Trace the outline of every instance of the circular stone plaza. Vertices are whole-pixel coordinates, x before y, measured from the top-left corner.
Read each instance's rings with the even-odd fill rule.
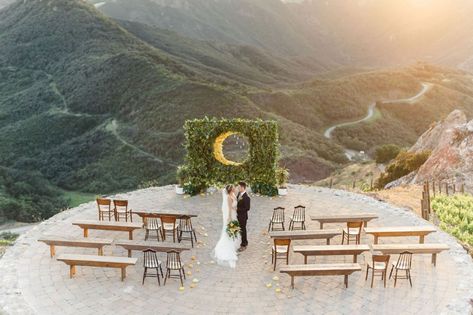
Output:
[[[120,282],[120,269],[78,266],[74,278],[69,278],[69,266],[51,257],[49,246],[37,240],[47,235],[83,239],[83,231],[71,222],[79,220],[98,220],[96,202],[91,202],[58,214],[21,236],[0,260],[0,314],[227,314],[417,314],[471,314],[473,293],[473,263],[471,258],[453,237],[439,230],[426,236],[425,243],[444,243],[451,249],[438,254],[436,268],[431,263],[431,255],[414,254],[412,262],[412,288],[407,280],[399,279],[395,288],[393,279],[388,280],[386,289],[380,277],[374,279],[374,288],[370,287],[371,274],[365,282],[366,265],[372,259],[369,250],[357,257],[362,269],[350,275],[348,289],[344,286],[343,276],[303,276],[295,278],[295,289],[291,288],[290,276],[278,272],[285,262],[279,261],[275,272],[271,263],[271,239],[266,231],[274,207],[286,207],[286,221],[296,205],[306,205],[306,227],[310,230],[319,229],[319,223],[310,220],[310,215],[371,212],[377,214],[378,218],[369,222],[369,227],[431,225],[408,210],[398,208],[362,195],[316,187],[293,185],[288,196],[271,198],[252,195],[252,204],[248,223],[249,245],[246,251],[240,254],[236,269],[216,265],[211,258],[212,249],[220,234],[222,222],[220,208],[222,195],[218,192],[194,197],[177,196],[172,186],[145,189],[118,195],[111,198],[128,199],[130,208],[152,211],[168,210],[199,214],[192,221],[197,233],[198,244],[190,250],[182,252],[181,257],[185,265],[187,278],[182,288],[179,279],[168,279],[166,285],[159,286],[156,278],[147,278],[142,286],[143,266],[143,253],[134,250],[132,255],[138,259],[136,265],[128,267],[126,278]],[[127,257],[127,251],[114,243],[129,237],[127,232],[89,230],[89,237],[114,239],[112,245],[104,247],[104,255]],[[63,254],[98,254],[93,248],[56,247],[56,256]],[[353,263],[353,256],[319,256],[316,263]],[[418,237],[380,238],[380,244],[418,243]],[[292,245],[324,245],[326,240],[295,240]],[[291,252],[289,264],[303,264],[303,255]],[[373,236],[362,233],[361,244],[373,244]],[[134,233],[134,240],[143,241],[145,232],[142,228]],[[343,224],[331,223],[324,228],[343,228]],[[167,254],[158,252],[158,258],[165,263]],[[341,244],[341,236],[332,239],[332,244]],[[396,261],[398,255],[391,255],[391,262]],[[135,215],[134,222],[141,222],[141,218]]]

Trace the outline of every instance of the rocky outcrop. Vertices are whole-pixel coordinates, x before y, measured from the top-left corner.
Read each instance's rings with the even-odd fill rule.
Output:
[[[390,188],[401,184],[418,184],[428,180],[436,180],[455,179],[459,182],[465,183],[465,187],[471,191],[473,188],[473,120],[468,122],[465,114],[461,110],[456,110],[449,114],[446,119],[435,124],[420,137],[410,151],[417,152],[428,150],[432,152],[427,161],[414,173],[408,175],[395,182],[389,184]]]

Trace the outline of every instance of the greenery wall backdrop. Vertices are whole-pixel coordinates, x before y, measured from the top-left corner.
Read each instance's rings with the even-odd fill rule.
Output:
[[[181,174],[185,173],[184,190],[191,195],[197,194],[212,186],[219,186],[246,180],[251,186],[253,192],[268,195],[277,195],[276,171],[279,157],[278,124],[274,121],[235,119],[219,119],[206,117],[202,119],[186,120],[184,127],[186,141],[185,146],[187,153],[185,160],[185,165],[181,167]],[[219,148],[224,134],[237,133],[247,137],[250,146],[248,157],[240,163],[223,163],[218,160]]]

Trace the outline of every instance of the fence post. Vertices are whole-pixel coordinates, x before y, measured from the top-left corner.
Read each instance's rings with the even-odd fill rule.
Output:
[[[465,191],[464,190],[464,183],[462,183],[461,186],[461,192],[463,195]]]
[[[355,189],[356,185],[356,177],[355,179],[354,177],[353,182],[352,188]]]
[[[435,181],[434,179],[432,182],[432,187],[434,198],[436,196],[436,192]]]
[[[445,184],[445,190],[447,197],[449,194],[448,180]]]
[[[331,176],[329,186],[331,190],[332,188],[333,182],[333,178]]]

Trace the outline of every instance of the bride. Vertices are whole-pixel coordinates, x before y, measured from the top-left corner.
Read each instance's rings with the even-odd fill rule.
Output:
[[[236,268],[236,262],[238,259],[237,254],[237,250],[240,242],[239,237],[234,239],[227,235],[226,229],[229,222],[237,219],[236,210],[237,204],[237,200],[235,194],[235,187],[232,185],[227,185],[222,192],[223,199],[222,202],[222,210],[223,224],[220,238],[215,247],[213,252],[213,256],[218,264],[228,266],[232,268]]]

